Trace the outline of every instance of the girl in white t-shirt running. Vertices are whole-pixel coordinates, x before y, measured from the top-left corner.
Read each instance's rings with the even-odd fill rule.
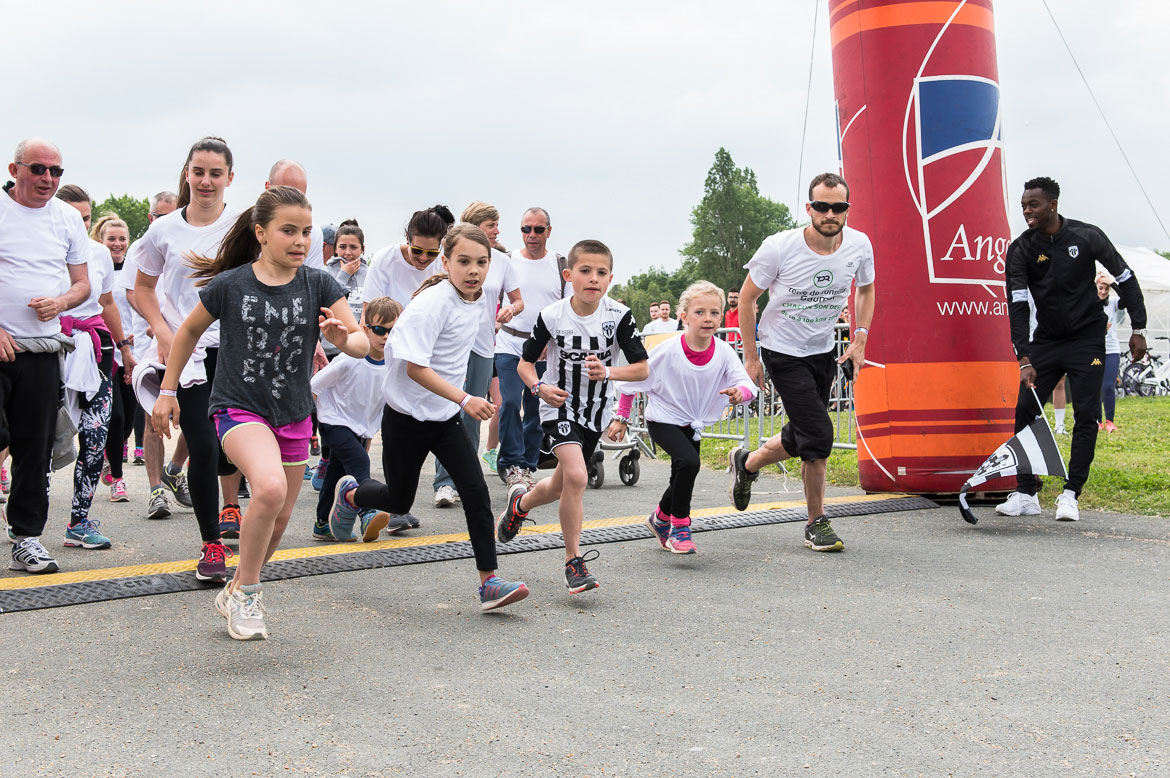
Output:
[[[478,593],[484,612],[525,599],[530,591],[523,582],[505,580],[495,574],[497,561],[490,497],[477,456],[463,428],[459,412],[464,411],[479,423],[488,420],[497,410],[487,400],[463,391],[469,355],[487,303],[482,288],[491,262],[490,243],[481,229],[462,223],[448,232],[443,241],[443,265],[447,272],[433,277],[420,289],[393,328],[387,352],[388,363],[383,392],[386,404],[382,422],[382,462],[387,484],[369,478],[360,484],[348,474],[338,482],[330,524],[334,537],[346,537],[360,510],[372,508],[402,515],[409,511],[417,490],[421,468],[428,454],[433,453],[449,472],[459,492],[481,582]]]
[[[153,221],[144,236],[137,242],[134,256],[137,272],[134,292],[139,309],[154,333],[158,361],[166,366],[177,330],[199,302],[199,293],[192,275],[191,256],[214,256],[239,213],[224,203],[225,192],[234,177],[232,152],[222,138],[206,137],[192,145],[183,167],[177,209]],[[207,411],[218,358],[219,324],[211,326],[199,340],[195,363],[201,360],[202,374],[185,379],[178,390],[178,402],[183,411],[181,427],[189,450],[188,486],[202,541],[195,577],[202,581],[221,583],[227,580],[226,558],[233,553],[222,542],[222,537],[238,535],[240,515],[238,501],[239,473],[225,460]],[[155,290],[159,284],[165,293],[162,306]],[[219,512],[220,484],[223,488],[224,510]],[[217,485],[217,475],[225,476]]]
[[[644,392],[648,395],[645,416],[651,439],[669,453],[671,460],[670,481],[657,506],[646,520],[662,548],[676,554],[696,554],[690,527],[691,497],[700,466],[701,429],[720,420],[731,404],[749,403],[754,395],[752,383],[732,346],[714,336],[721,323],[724,299],[722,290],[710,282],[700,281],[688,287],[679,298],[679,312],[685,329],[679,336],[661,343],[649,353],[649,378],[642,381],[625,383],[620,386],[621,398],[606,435],[612,440],[619,441],[625,437],[634,394]]]
[[[305,266],[312,239],[312,209],[303,194],[290,186],[274,186],[262,193],[255,206],[240,214],[214,257],[191,257],[200,298],[177,332],[152,416],[153,426],[169,436],[171,424],[178,426],[189,411],[176,400],[182,373],[203,333],[218,321],[221,326],[220,369],[211,387],[210,412],[225,455],[243,472],[254,490],[240,532],[239,564],[231,582],[216,596],[215,607],[227,620],[229,635],[238,640],[267,638],[260,578],[262,567],[278,549],[303,481],[303,468],[309,457],[312,401],[310,382],[315,347],[320,333],[348,356],[363,358],[370,347],[348,304],[344,288],[322,268]]]

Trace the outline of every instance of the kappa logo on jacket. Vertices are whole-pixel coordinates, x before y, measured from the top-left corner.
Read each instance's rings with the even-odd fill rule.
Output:
[[[1047,261],[1050,259],[1044,254],[1040,254],[1037,258],[1037,263],[1042,263]]]
[[[1091,366],[1102,366],[1102,361],[1098,358],[1094,358],[1092,362],[1091,361]]]

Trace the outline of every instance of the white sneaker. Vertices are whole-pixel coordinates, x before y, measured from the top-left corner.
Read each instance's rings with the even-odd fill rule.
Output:
[[[450,486],[445,485],[439,487],[434,493],[434,506],[438,508],[444,508],[452,506],[458,499],[454,489]]]
[[[264,618],[265,609],[262,603],[262,592],[258,586],[256,591],[249,594],[244,592],[241,587],[229,591],[230,582],[215,597],[215,609],[226,618],[229,634],[233,639],[240,640],[267,639],[268,635]]]
[[[1057,497],[1056,504],[1056,520],[1061,521],[1079,521],[1079,511],[1078,502],[1074,492],[1070,490],[1065,490]]]
[[[1054,434],[1059,435],[1063,435],[1067,434],[1065,426],[1062,424],[1055,425]]]
[[[1007,516],[1016,516],[1039,515],[1041,511],[1038,495],[1027,495],[1017,492],[1012,492],[1006,501],[995,508],[996,514]]]

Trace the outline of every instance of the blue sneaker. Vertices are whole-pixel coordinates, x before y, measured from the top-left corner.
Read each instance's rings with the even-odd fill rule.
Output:
[[[358,517],[358,510],[345,500],[344,495],[358,486],[356,479],[347,475],[340,479],[335,489],[334,498],[334,505],[329,518],[329,528],[334,538],[346,540],[354,535],[354,525]]]
[[[69,526],[66,531],[64,545],[68,547],[77,547],[87,549],[109,549],[112,545],[110,540],[99,532],[100,521],[88,519]]]
[[[513,582],[504,580],[498,576],[494,575],[480,585],[479,592],[481,603],[481,611],[488,611],[514,603],[524,599],[529,595],[529,591],[525,583],[520,581]]]
[[[322,458],[317,465],[315,471],[311,477],[311,485],[314,490],[320,492],[323,487],[325,478],[330,460]]]
[[[646,523],[649,527],[662,548],[668,550],[667,542],[671,529],[671,525],[669,521],[663,522],[657,518],[658,510],[656,507],[647,518]]]
[[[315,541],[330,542],[336,541],[329,527],[328,523],[322,525],[314,521],[312,531],[312,536]]]
[[[304,471],[303,480],[307,481],[311,480],[314,474],[314,468],[307,463],[306,462]]]
[[[390,517],[388,513],[376,510],[377,509],[364,509],[359,512],[361,531],[361,538],[363,542],[372,542],[376,540],[383,529],[387,527]]]

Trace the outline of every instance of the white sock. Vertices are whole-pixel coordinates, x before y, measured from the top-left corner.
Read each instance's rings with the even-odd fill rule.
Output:
[[[1061,408],[1057,409],[1054,409],[1056,424],[1058,426],[1064,426],[1065,408]]]

